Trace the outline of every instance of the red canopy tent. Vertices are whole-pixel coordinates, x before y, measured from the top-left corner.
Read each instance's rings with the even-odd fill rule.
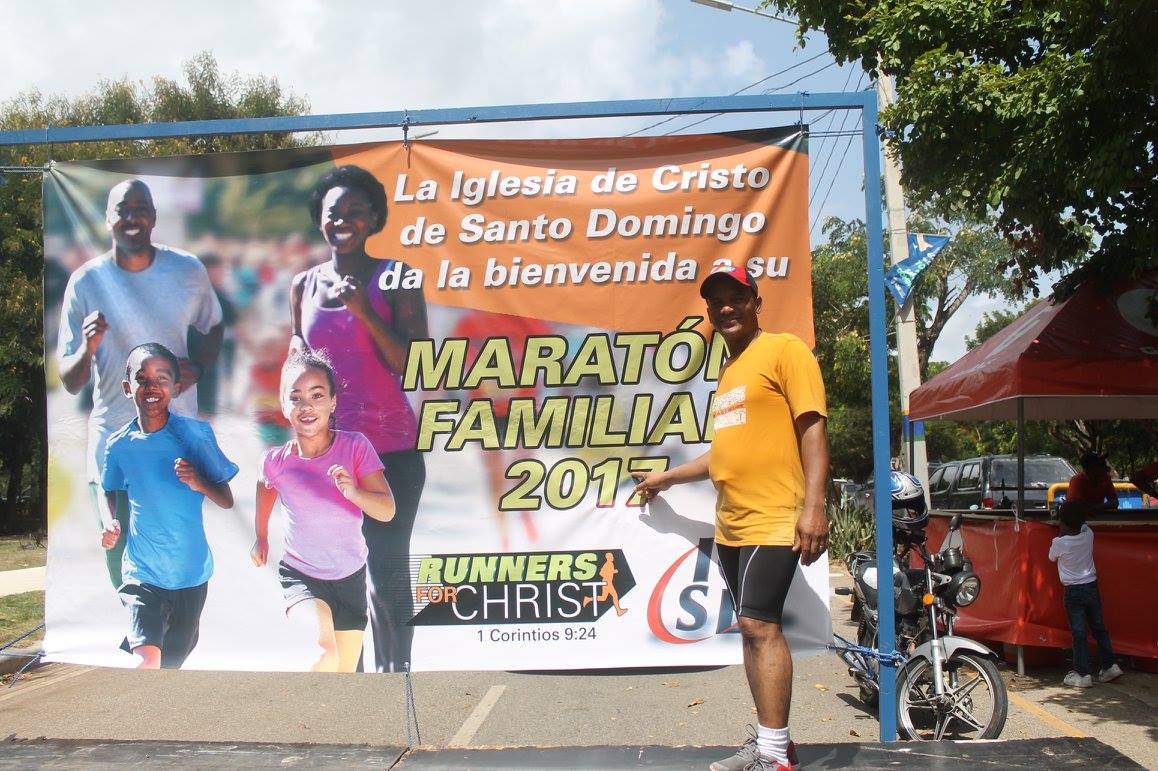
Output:
[[[1056,568],[1046,555],[1057,528],[1044,521],[1022,521],[1016,512],[1023,511],[1023,419],[1063,419],[1158,418],[1158,319],[1147,315],[1158,294],[1157,270],[1104,293],[1088,284],[1063,303],[1044,301],[910,394],[910,419],[989,420],[1018,419],[1018,505],[1013,518],[997,516],[969,517],[962,531],[966,540],[993,546],[970,551],[986,588],[975,605],[963,610],[959,625],[960,632],[1017,646],[1019,672],[1023,672],[1022,646],[1068,648],[1070,639]],[[1158,667],[1158,643],[1153,632],[1153,619],[1158,617],[1158,595],[1134,590],[1158,571],[1158,525],[1126,519],[1115,522],[1095,522],[1095,556],[1107,624],[1112,631],[1115,651],[1141,657]],[[930,537],[935,544],[946,527],[940,516],[931,523]]]
[[[910,394],[909,419],[990,420],[1017,419],[1020,399],[1027,419],[1061,419],[1158,418],[1158,320],[1146,316],[1152,299],[1158,291],[1158,270],[1104,294],[1088,284],[1066,301],[1056,304],[1048,300],[1038,303],[1017,320]]]

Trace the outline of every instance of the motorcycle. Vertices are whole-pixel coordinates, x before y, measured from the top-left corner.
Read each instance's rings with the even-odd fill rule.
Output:
[[[894,476],[909,477],[901,482],[900,499],[894,479],[894,556],[892,574],[897,654],[878,651],[878,571],[874,552],[855,552],[848,561],[854,587],[836,589],[837,594],[853,597],[853,620],[858,621],[856,645],[834,634],[834,646],[858,684],[861,700],[871,707],[879,702],[879,660],[884,659],[896,664],[897,724],[901,735],[911,740],[992,739],[1001,735],[1009,709],[1006,687],[996,665],[996,654],[981,644],[953,633],[958,609],[976,601],[982,585],[964,551],[959,533],[961,514],[952,517],[945,549],[931,555],[926,547],[925,528],[927,520],[923,494],[917,479],[894,472]],[[913,553],[921,558],[921,567],[913,568],[910,564]],[[920,501],[911,492],[914,484]]]

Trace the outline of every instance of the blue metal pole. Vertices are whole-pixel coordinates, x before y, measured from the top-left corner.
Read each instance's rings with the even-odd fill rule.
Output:
[[[482,123],[664,115],[842,109],[859,109],[865,101],[862,92],[834,92],[638,100],[625,100],[398,111],[212,120],[101,126],[55,127],[0,131],[0,145],[103,141],[237,134],[307,132],[399,127],[408,122],[409,127]]]
[[[873,452],[875,488],[876,540],[878,574],[879,648],[883,653],[895,650],[895,626],[891,571],[893,544],[891,523],[889,408],[887,368],[887,344],[886,331],[880,145],[877,130],[877,107],[875,95],[870,92],[863,95],[863,138],[867,243]],[[896,720],[896,673],[894,665],[881,663],[879,692],[880,741],[895,741],[897,737]]]

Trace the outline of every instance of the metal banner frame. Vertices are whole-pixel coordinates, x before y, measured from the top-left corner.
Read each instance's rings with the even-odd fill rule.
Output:
[[[147,139],[235,134],[312,132],[380,128],[401,128],[404,132],[429,126],[600,118],[712,114],[819,111],[836,109],[861,110],[869,297],[872,427],[875,491],[877,564],[892,564],[891,500],[888,481],[890,462],[881,171],[877,97],[873,91],[820,93],[602,101],[375,112],[139,124],[44,128],[0,131],[0,146]],[[896,741],[896,673],[894,665],[882,664],[880,690],[880,741]],[[879,648],[887,654],[895,649],[893,593],[879,593]],[[413,716],[413,701],[407,672],[407,702]]]

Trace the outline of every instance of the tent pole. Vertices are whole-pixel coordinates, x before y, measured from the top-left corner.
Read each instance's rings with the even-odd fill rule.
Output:
[[[1025,448],[1024,434],[1025,428],[1024,397],[1017,397],[1017,419],[1016,436],[1017,458],[1017,490],[1015,519],[1020,520],[1024,512],[1025,496],[1025,474],[1024,470]]]
[[[1017,400],[1017,426],[1016,431],[1017,453],[1017,495],[1015,517],[1015,525],[1019,523],[1024,511],[1025,497],[1025,474],[1024,470],[1025,448],[1025,440],[1024,433],[1025,427],[1024,398],[1020,396]],[[1017,674],[1023,677],[1025,673],[1024,646],[1020,644],[1017,647],[1017,658],[1016,662]]]

